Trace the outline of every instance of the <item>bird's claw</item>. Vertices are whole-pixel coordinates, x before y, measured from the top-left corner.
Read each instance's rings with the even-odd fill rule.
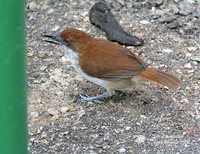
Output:
[[[90,96],[86,94],[84,95],[80,94],[80,96],[83,100],[90,101],[91,99],[91,97]]]
[[[90,96],[86,94],[84,95],[80,95],[80,96],[83,100],[90,101],[94,101],[99,103],[100,101],[102,104],[102,100],[101,102],[100,100],[109,96],[109,94],[107,93],[103,93],[103,94],[96,96]]]

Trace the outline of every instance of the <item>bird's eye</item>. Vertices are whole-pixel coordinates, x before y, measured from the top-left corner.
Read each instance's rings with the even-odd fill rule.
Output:
[[[69,40],[66,38],[64,38],[63,41],[66,45],[67,44],[69,43]]]

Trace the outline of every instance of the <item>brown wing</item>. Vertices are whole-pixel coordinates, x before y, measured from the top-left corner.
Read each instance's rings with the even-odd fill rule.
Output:
[[[118,80],[124,78],[129,78],[141,72],[147,67],[145,63],[137,56],[131,52],[127,49],[117,44],[104,40],[94,39],[93,42],[89,42],[86,48],[84,45],[85,50],[81,50],[84,52],[79,53],[80,58],[79,63],[84,72],[89,75],[93,77],[110,80]]]

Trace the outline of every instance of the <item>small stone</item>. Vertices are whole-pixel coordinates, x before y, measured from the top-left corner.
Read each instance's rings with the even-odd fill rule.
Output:
[[[29,141],[34,142],[35,138],[33,137],[29,139],[31,140]]]
[[[145,25],[151,23],[147,20],[144,20],[140,21],[140,23]]]
[[[175,29],[179,27],[179,23],[176,21],[170,23],[166,26],[171,29]]]
[[[123,148],[121,148],[117,151],[120,153],[122,153],[126,152],[126,149],[122,147]]]
[[[180,8],[179,12],[181,15],[185,15],[185,16],[195,11],[196,8],[190,3],[186,0],[184,0],[180,2],[180,4],[179,8]]]
[[[68,60],[66,56],[62,56],[61,61],[64,63],[66,63]]]
[[[160,18],[162,16],[158,14],[154,14],[153,16],[152,14],[152,19],[155,19],[153,20]]]
[[[149,3],[152,7],[153,6],[157,7],[163,4],[163,0],[151,0],[153,1],[149,1]]]
[[[162,16],[159,20],[161,23],[170,23],[177,19],[177,16],[166,14]]]
[[[189,72],[187,73],[193,73],[195,71],[192,69],[187,71]]]
[[[170,5],[168,6],[171,13],[173,14],[177,14],[179,11],[179,7],[178,9],[177,5],[172,4],[168,4]]]
[[[52,14],[54,11],[53,7],[52,9],[51,7],[47,12],[47,14]]]
[[[157,5],[155,6],[159,6],[163,4],[163,0],[154,0],[154,3]]]
[[[95,103],[90,101],[86,103],[89,105],[94,105]]]
[[[192,14],[192,16],[196,17],[200,17],[200,8],[197,8]]]
[[[195,61],[199,63],[200,61],[200,56],[193,56],[192,55],[191,60]]]
[[[57,25],[50,30],[54,31],[58,31],[60,27]]]
[[[47,133],[46,132],[42,132],[41,134],[41,138],[47,138]]]
[[[47,53],[43,51],[39,51],[37,55],[39,58],[46,58],[47,57]]]
[[[145,119],[148,118],[144,115],[140,115],[141,118]]]
[[[43,66],[39,68],[41,69],[39,70],[44,71],[47,67],[46,66]]]
[[[94,140],[98,139],[99,135],[97,134],[91,134],[90,136],[94,139],[96,139]]]
[[[64,133],[63,131],[63,135],[68,135],[69,133],[69,131],[65,131]]]
[[[31,11],[36,11],[38,8],[38,6],[35,1],[31,1],[33,2],[30,2],[28,6]]]
[[[35,118],[39,116],[39,113],[35,111],[34,111],[30,113],[30,117],[33,118]]]
[[[172,50],[167,48],[167,49],[162,50],[166,53],[172,53],[174,51]]]
[[[67,112],[68,110],[69,112],[69,108],[67,107],[61,107],[60,110],[62,114],[63,112],[63,114]]]
[[[130,126],[126,126],[125,129],[126,131],[127,129],[127,131],[131,129],[131,127]]]
[[[85,114],[85,110],[83,109],[79,111],[78,114],[79,118],[82,118]]]
[[[94,149],[95,147],[94,146],[90,144],[89,147],[89,149]]]
[[[189,53],[184,54],[188,57],[192,57],[190,56],[193,54]]]
[[[29,52],[26,54],[28,57],[32,57],[33,56],[33,52]]]
[[[195,47],[188,47],[188,49],[187,47],[188,51],[192,52],[197,50],[197,48]]]
[[[59,115],[54,115],[54,117],[53,115],[51,119],[54,120],[58,120],[60,118]]]
[[[186,0],[190,3],[195,3],[196,0]]]
[[[189,103],[189,100],[186,98],[184,98],[179,102],[184,103]]]
[[[54,116],[59,114],[58,110],[56,110],[51,108],[46,111],[51,115]]]
[[[135,135],[136,139],[135,138],[135,142],[140,143],[144,143],[146,139],[145,136],[141,135]]]
[[[181,69],[177,69],[176,72],[180,74],[182,73]]]
[[[191,69],[192,67],[193,66],[189,63],[188,63],[183,66],[187,69]]]

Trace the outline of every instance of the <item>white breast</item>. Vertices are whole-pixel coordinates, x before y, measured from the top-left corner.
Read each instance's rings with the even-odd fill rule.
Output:
[[[84,73],[80,67],[80,65],[78,63],[78,54],[71,49],[65,46],[62,46],[62,48],[67,56],[68,56],[71,63],[76,72],[83,77],[89,81],[99,85],[102,86],[104,85],[102,85],[102,81],[103,80],[99,79],[92,77],[89,76],[85,73]]]

